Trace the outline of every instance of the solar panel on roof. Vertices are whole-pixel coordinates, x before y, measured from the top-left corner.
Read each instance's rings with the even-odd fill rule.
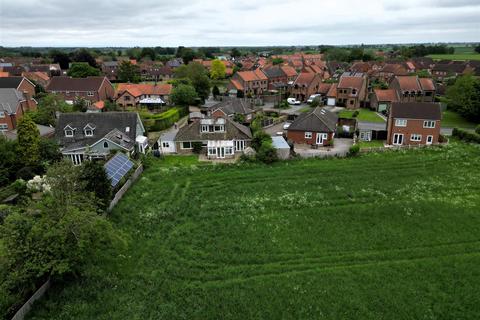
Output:
[[[111,182],[112,187],[115,187],[119,182],[133,167],[133,162],[129,160],[129,158],[124,154],[118,153],[104,165],[107,175]]]

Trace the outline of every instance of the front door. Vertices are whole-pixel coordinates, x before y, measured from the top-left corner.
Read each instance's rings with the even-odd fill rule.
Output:
[[[393,144],[396,145],[402,145],[403,143],[403,139],[404,135],[403,134],[395,133],[393,136]]]
[[[322,133],[317,133],[316,138],[316,144],[319,145],[323,145],[324,141],[325,140],[326,140],[328,136],[326,135],[328,134]]]
[[[225,158],[225,151],[224,147],[217,147],[217,158]]]
[[[433,137],[432,135],[428,135],[427,137],[426,144],[429,145],[433,143]]]

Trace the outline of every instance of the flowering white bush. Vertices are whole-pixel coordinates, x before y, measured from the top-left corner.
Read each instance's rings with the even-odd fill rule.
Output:
[[[41,176],[37,175],[32,179],[27,182],[27,189],[32,192],[41,192],[45,193],[50,191],[51,187],[47,184],[45,180],[45,176]]]

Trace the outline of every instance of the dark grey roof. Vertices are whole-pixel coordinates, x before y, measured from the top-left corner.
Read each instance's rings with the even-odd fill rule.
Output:
[[[286,77],[286,75],[283,70],[279,67],[277,66],[276,66],[266,69],[263,70],[264,74],[269,78]]]
[[[211,111],[216,111],[214,110],[220,109],[227,115],[242,114],[244,115],[249,114],[254,112],[254,110],[250,108],[248,103],[245,100],[241,99],[234,98],[232,99],[228,99],[224,101],[218,103],[214,105],[209,108]]]
[[[0,88],[12,88],[17,89],[21,82],[23,78],[24,77],[0,77]]]
[[[316,107],[315,109],[306,113],[300,115],[290,126],[287,130],[298,131],[327,132],[331,132],[335,131],[338,118],[337,114],[329,111],[324,108],[320,107]]]
[[[41,137],[52,137],[55,132],[55,128],[47,126],[36,124],[37,127],[39,131]],[[17,138],[17,130],[16,129],[6,132],[4,132],[5,137],[10,140],[16,140]]]
[[[439,103],[413,102],[406,103],[393,103],[391,107],[390,112],[391,117],[395,118],[416,119],[437,120],[441,120],[441,107]]]
[[[103,65],[109,67],[117,67],[119,63],[117,62],[119,61],[107,61],[103,62]]]
[[[49,83],[46,88],[47,91],[98,91],[101,85],[105,78],[104,76],[98,77],[75,78],[60,76],[58,77],[52,77]]]
[[[136,130],[138,117],[137,113],[129,112],[106,112],[102,113],[61,113],[56,128],[56,138],[60,146],[68,150],[90,146],[104,137],[110,138],[115,142],[123,139],[123,137],[117,138],[118,132],[130,140],[133,148],[137,134]],[[84,129],[87,124],[95,127],[94,133],[92,137],[86,137],[84,134]],[[74,137],[65,137],[64,129],[69,126],[75,129]],[[127,127],[129,127],[129,132],[125,132]],[[130,146],[130,143],[125,142],[126,145]]]
[[[357,121],[357,126],[359,130],[365,130],[382,131],[387,130],[387,122],[375,122],[361,121]]]
[[[0,88],[0,111],[2,111],[8,114],[15,114],[20,101],[25,100],[23,94],[19,91],[13,88]]]
[[[200,129],[200,121],[195,121],[179,129],[179,130],[174,140],[177,141],[193,141],[216,140],[249,140],[252,138],[252,134],[249,128],[233,121],[228,118],[224,118],[225,120],[225,132],[206,132],[202,133]]]
[[[457,64],[451,63],[453,64],[436,64],[433,69],[433,71],[438,71],[456,73],[462,73],[465,71],[466,65],[467,64]]]

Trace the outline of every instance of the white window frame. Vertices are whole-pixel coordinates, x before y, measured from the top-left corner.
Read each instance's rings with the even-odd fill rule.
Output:
[[[208,132],[209,130],[209,126],[207,125],[201,125],[201,132]]]
[[[427,135],[426,142],[427,145],[429,145],[433,144],[433,135]],[[429,140],[430,138],[430,142]]]
[[[225,155],[233,155],[234,153],[234,148],[232,147],[225,147]]]
[[[4,111],[0,111],[0,118],[5,118],[6,116],[5,117],[5,112]]]
[[[8,131],[8,124],[0,124],[0,132],[3,132]]]
[[[90,128],[86,128],[84,131],[85,136],[88,137],[92,137],[93,135],[93,130]]]
[[[311,132],[305,132],[304,136],[306,140],[307,139],[311,139],[313,137],[313,133]]]
[[[92,91],[88,91],[87,94],[87,96],[92,97],[94,96],[94,92]]]
[[[162,141],[162,148],[170,148],[170,146],[169,142],[164,141],[163,143]]]
[[[423,141],[422,140],[422,135],[420,134],[411,134],[410,137],[410,141],[419,142]]]
[[[66,129],[64,130],[65,134],[65,137],[73,137],[74,135],[74,130],[70,129]]]
[[[192,142],[190,141],[185,141],[181,142],[181,149],[185,150],[189,150],[193,149]],[[189,143],[190,145],[190,147],[185,148],[184,145],[185,143]]]
[[[400,133],[394,133],[393,135],[392,144],[395,145],[403,145],[404,139],[404,134]],[[400,136],[402,137],[401,139],[402,143],[398,143],[398,140],[400,140]],[[397,143],[395,143],[395,137],[397,137]]]
[[[435,128],[435,121],[433,120],[425,120],[423,123],[423,128]]]
[[[395,119],[395,126],[398,127],[406,127],[408,122],[407,119]]]

